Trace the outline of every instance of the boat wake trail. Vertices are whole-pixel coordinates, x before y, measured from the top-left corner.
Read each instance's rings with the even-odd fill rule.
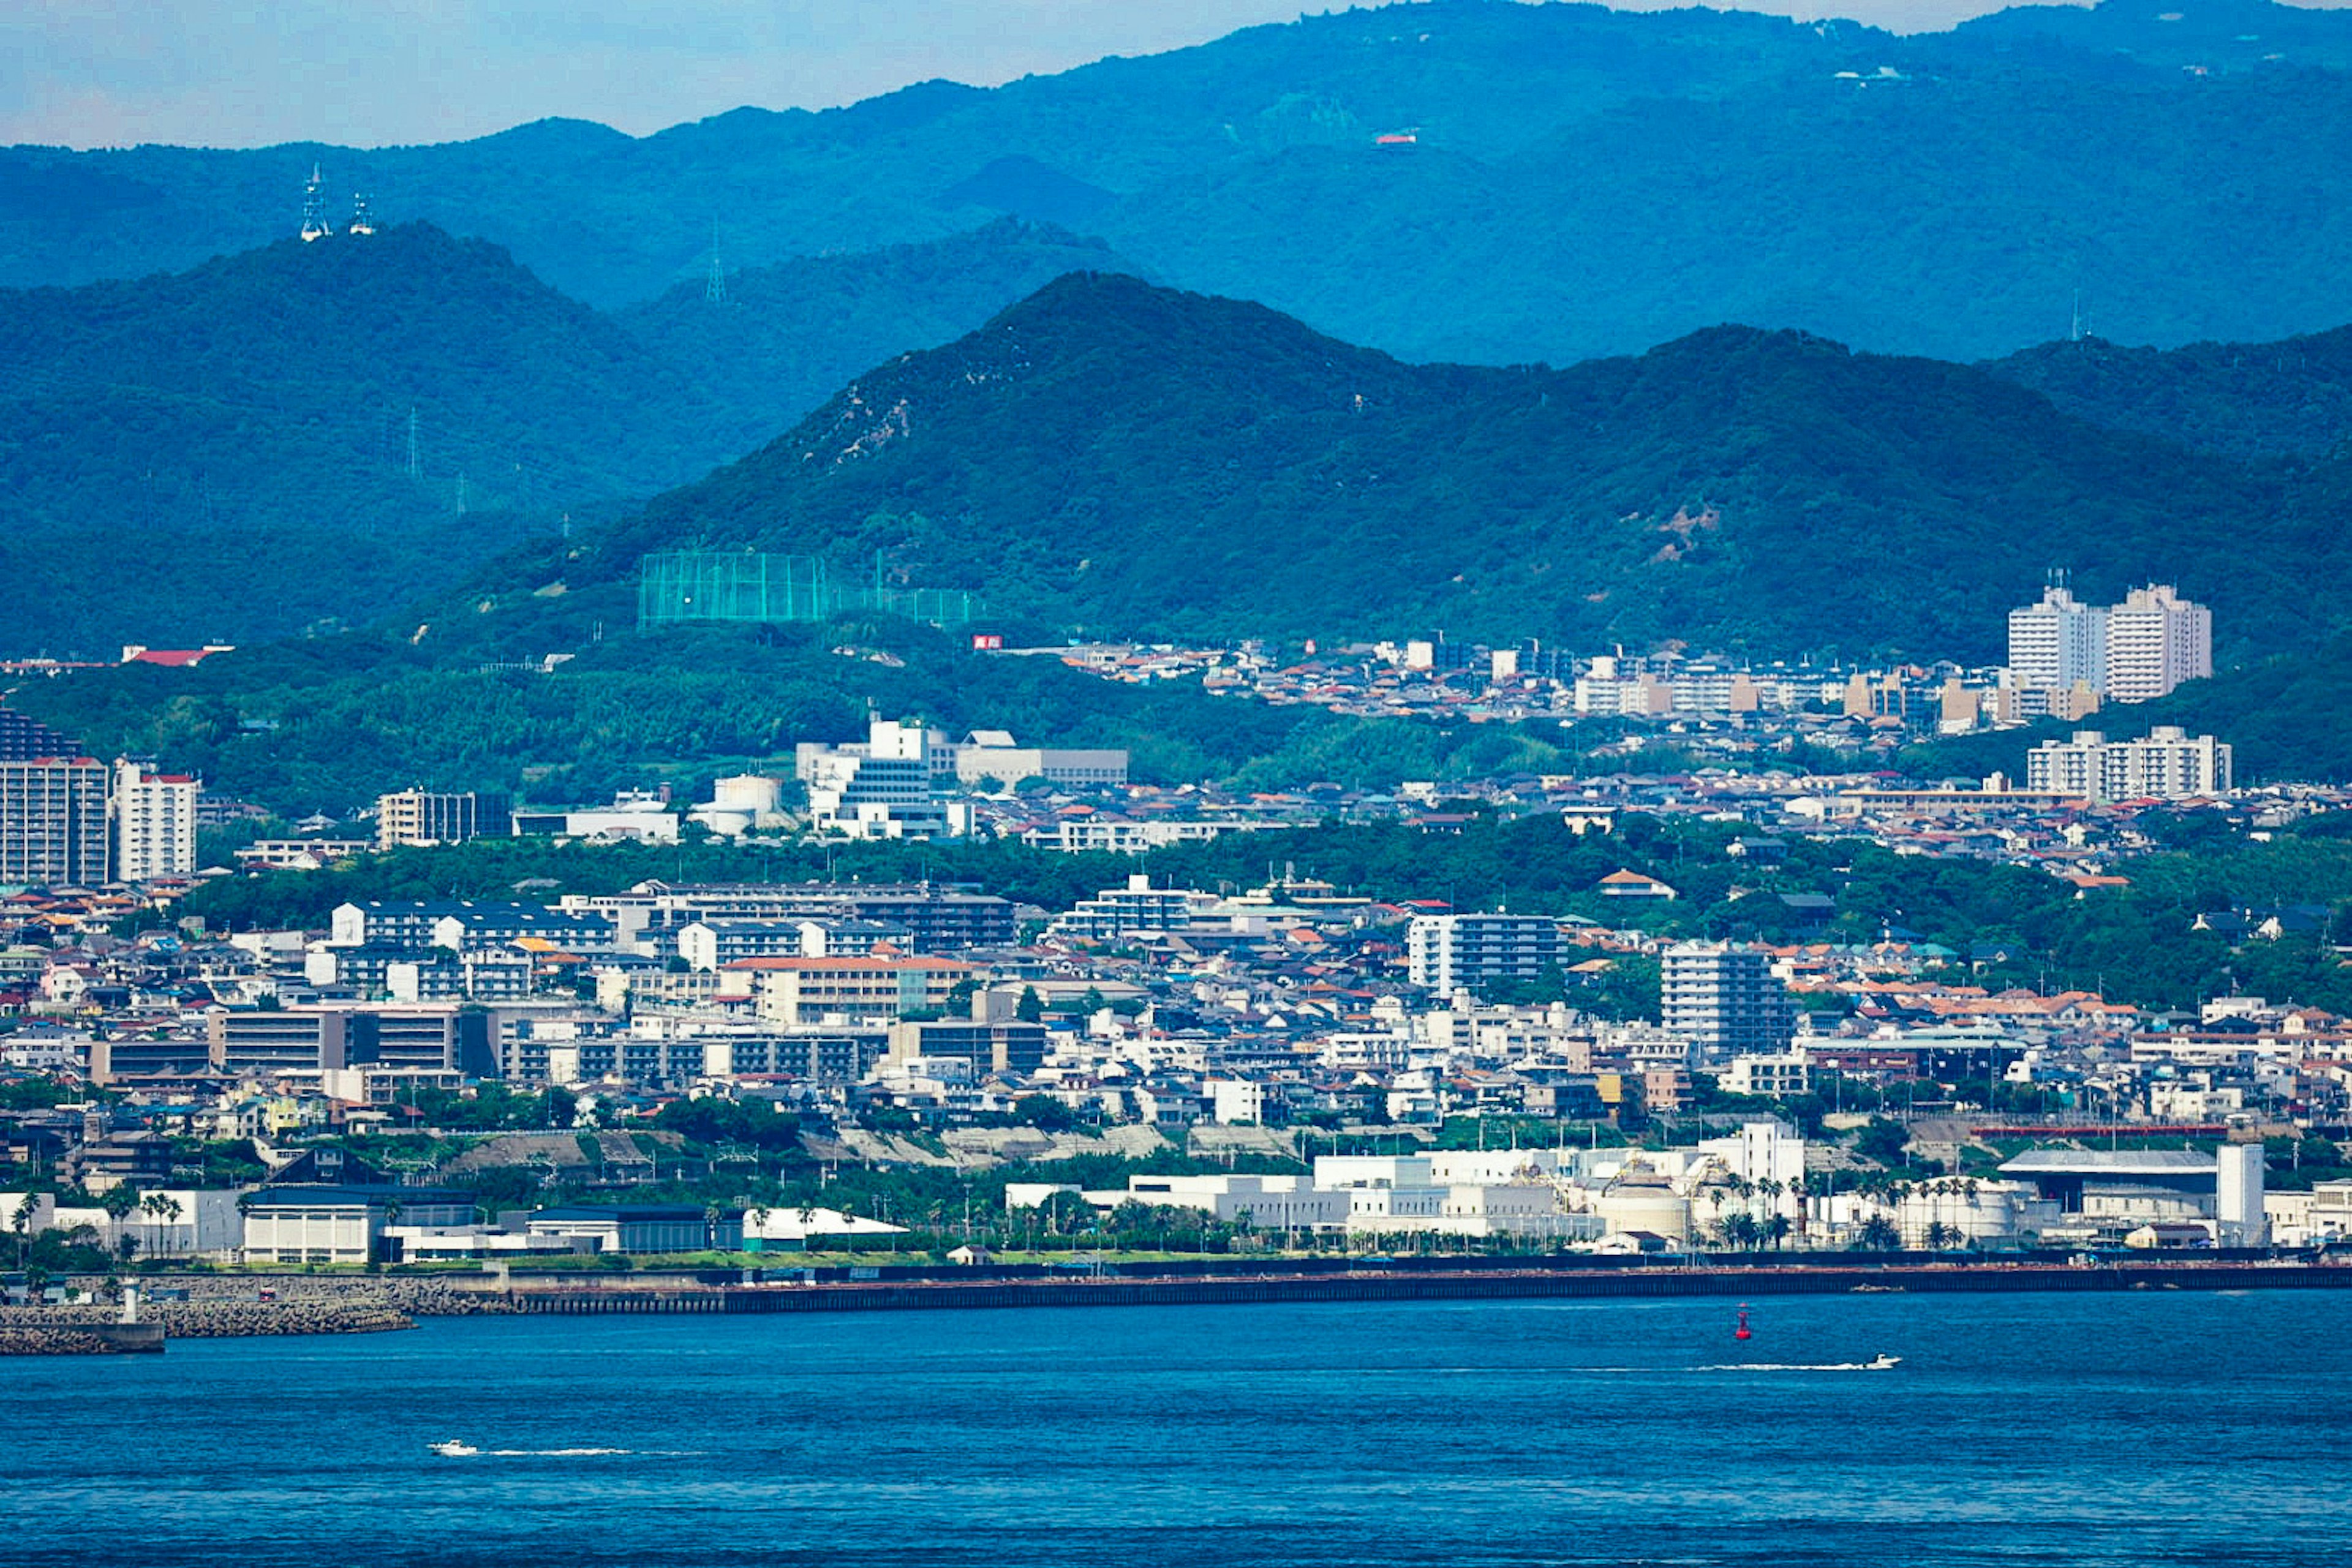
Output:
[[[1887,1369],[1886,1363],[1865,1362],[1832,1363],[1720,1363],[1702,1366],[1695,1370],[1707,1372],[1864,1372]]]

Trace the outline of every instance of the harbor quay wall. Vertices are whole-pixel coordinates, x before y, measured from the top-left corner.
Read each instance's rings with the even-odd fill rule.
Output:
[[[1668,1268],[1576,1272],[1556,1270],[1384,1273],[1360,1271],[1313,1276],[1034,1280],[950,1280],[691,1287],[608,1291],[584,1287],[517,1291],[512,1300],[522,1313],[580,1315],[619,1313],[702,1315],[804,1312],[1234,1304],[1330,1301],[1748,1297],[1857,1292],[2124,1291],[2143,1289],[2352,1289],[2352,1266],[2206,1263],[2095,1266],[1972,1264],[1916,1267]]]

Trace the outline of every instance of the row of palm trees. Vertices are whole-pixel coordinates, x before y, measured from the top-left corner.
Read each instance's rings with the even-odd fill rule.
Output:
[[[1778,1247],[1790,1233],[1804,1237],[1807,1215],[1806,1199],[1830,1196],[1839,1190],[1838,1172],[1810,1172],[1790,1180],[1727,1174],[1708,1190],[1715,1212],[1713,1228],[1727,1245],[1748,1249]],[[1843,1188],[1848,1194],[1877,1202],[1898,1213],[1915,1197],[1928,1197],[1936,1213],[1922,1236],[1929,1250],[1963,1245],[1969,1234],[1964,1225],[1946,1223],[1942,1210],[1946,1199],[1965,1199],[1961,1212],[1973,1208],[1983,1184],[1979,1177],[1963,1176],[1914,1179],[1886,1170],[1863,1173]],[[1861,1227],[1863,1246],[1890,1249],[1900,1244],[1901,1229],[1896,1222],[1875,1215]],[[1799,1197],[1795,1220],[1779,1212],[1780,1197],[1792,1194]],[[1723,1212],[1735,1196],[1744,1208],[1727,1216]],[[1765,1200],[1763,1215],[1752,1212],[1759,1196]]]
[[[159,1191],[142,1194],[126,1184],[119,1183],[98,1196],[97,1204],[117,1225],[116,1248],[125,1262],[130,1261],[142,1244],[137,1237],[121,1228],[121,1223],[135,1214],[144,1215],[149,1224],[151,1242],[157,1228],[178,1222],[185,1211],[177,1199]]]

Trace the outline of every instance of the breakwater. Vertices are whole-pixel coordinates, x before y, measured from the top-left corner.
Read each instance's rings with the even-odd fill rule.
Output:
[[[511,1311],[503,1293],[489,1288],[486,1275],[438,1276],[245,1274],[153,1274],[140,1281],[150,1293],[144,1305],[152,1308],[268,1306],[280,1309],[373,1308],[415,1317],[478,1315]],[[102,1281],[79,1277],[71,1282],[79,1288],[96,1289]]]
[[[581,1287],[514,1292],[514,1307],[528,1314],[601,1315],[614,1313],[677,1315],[1461,1300],[1729,1298],[1856,1292],[1979,1293],[2011,1291],[2092,1291],[2352,1289],[2352,1268],[2332,1265],[2252,1263],[2125,1264],[2087,1267],[2040,1264],[1513,1270],[1378,1272],[1138,1279],[1098,1277],[1073,1279],[954,1279],[700,1286],[609,1290]]]
[[[414,1329],[419,1317],[504,1314],[517,1310],[504,1294],[440,1278],[300,1276],[177,1275],[144,1277],[138,1324],[121,1324],[116,1308],[100,1301],[0,1308],[0,1354],[93,1354],[161,1351],[168,1340],[370,1333]],[[88,1276],[67,1281],[75,1289],[95,1294],[107,1291],[106,1281]]]
[[[160,1325],[151,1323],[128,1325],[116,1322],[67,1326],[46,1324],[0,1324],[0,1356],[19,1355],[154,1353],[164,1350],[164,1333]]]
[[[139,1323],[123,1324],[116,1308],[98,1303],[0,1309],[0,1354],[108,1353],[162,1351],[167,1340],[379,1332],[415,1328],[415,1317],[379,1303],[323,1301],[268,1302],[152,1302],[142,1307]]]

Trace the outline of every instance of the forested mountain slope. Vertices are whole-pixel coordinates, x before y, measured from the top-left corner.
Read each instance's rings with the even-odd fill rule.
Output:
[[[1443,625],[1459,635],[1538,636],[1582,647],[1665,638],[1762,653],[1890,651],[1918,658],[1998,657],[2006,611],[2062,564],[2095,596],[2157,577],[2215,604],[2224,653],[2269,647],[2319,584],[2344,582],[2347,562],[2332,495],[2294,465],[2252,465],[2070,419],[2037,395],[1964,365],[1864,355],[1803,334],[1722,327],[1628,358],[1551,370],[1412,365],[1321,336],[1262,308],[1091,273],[1062,279],[956,343],[878,366],[764,449],[544,560],[519,559],[484,593],[510,605],[560,580],[572,614],[624,615],[643,553],[692,546],[822,554],[862,569],[878,555],[896,582],[981,590],[1002,615],[1072,629],[1198,636],[1395,634]]]
[[[1804,329],[1873,349],[1979,359],[2057,336],[2080,293],[2117,341],[2260,340],[2339,325],[2352,243],[2352,16],[2231,0],[2160,12],[2124,0],[2083,14],[2034,11],[1918,37],[1696,8],[1643,15],[1505,0],[1436,0],[1313,16],[1142,59],[1118,59],[986,90],[933,82],[826,113],[742,110],[637,140],[582,121],[545,121],[470,142],[420,148],[0,153],[0,282],[68,282],[181,265],[291,232],[305,175],[321,162],[333,189],[370,191],[381,211],[496,239],[562,289],[604,307],[648,300],[707,272],[716,218],[723,259],[748,267],[948,237],[1004,213],[1076,225],[1155,275],[1186,287],[1261,300],[1336,334],[1411,357],[1555,363],[1639,348],[1727,319]]]
[[[658,298],[614,313],[633,336],[726,405],[729,427],[756,432],[724,456],[735,457],[800,420],[853,377],[898,353],[948,343],[1061,275],[1076,270],[1138,270],[1103,245],[1059,228],[1005,217],[966,235],[850,255],[813,258],[723,273],[721,298],[711,300],[707,279],[679,284]]]
[[[2041,392],[2063,410],[2094,423],[2155,435],[2191,447],[2242,455],[2326,453],[2352,435],[2352,327],[2265,343],[2194,343],[2168,351],[2121,345],[2092,338],[2039,345],[1983,365],[1991,374]]]
[[[0,292],[0,572],[13,585],[8,652],[257,637],[328,619],[358,620],[444,588],[467,568],[530,531],[559,532],[563,513],[648,493],[707,470],[774,428],[725,424],[719,405],[610,321],[545,287],[496,247],[415,225],[305,245],[294,239],[177,274],[81,288]]]
[[[720,301],[688,285],[615,321],[550,289],[496,247],[412,224],[307,244],[291,239],[174,274],[59,289],[0,291],[0,564],[27,591],[0,653],[102,649],[123,641],[245,640],[328,621],[364,619],[440,592],[472,565],[522,538],[686,482],[774,437],[868,364],[954,338],[1066,270],[1124,265],[1101,244],[1008,218],[946,241],[731,272]]]

